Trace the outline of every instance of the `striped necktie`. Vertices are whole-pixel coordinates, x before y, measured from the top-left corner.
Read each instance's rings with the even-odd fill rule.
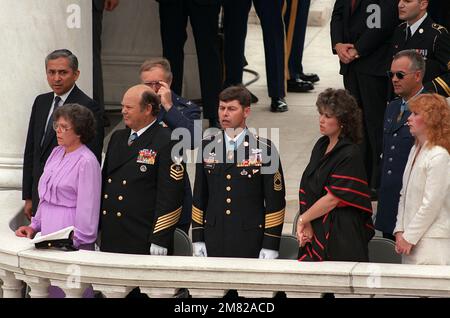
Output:
[[[138,138],[138,134],[135,132],[132,134],[131,134],[128,140],[128,146],[131,146],[136,139]]]

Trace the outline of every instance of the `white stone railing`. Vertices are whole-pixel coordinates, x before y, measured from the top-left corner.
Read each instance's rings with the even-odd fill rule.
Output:
[[[0,278],[3,282],[1,294],[6,298],[21,297],[22,280],[30,286],[30,297],[47,297],[47,286],[51,284],[61,287],[68,297],[81,297],[84,289],[90,285],[108,297],[123,297],[133,288],[139,286],[142,292],[152,297],[172,297],[177,288],[188,288],[193,297],[222,297],[227,289],[236,289],[243,297],[272,297],[275,291],[285,291],[288,297],[318,296],[324,292],[353,295],[439,296],[450,297],[450,266],[427,266],[340,262],[300,263],[294,260],[272,260],[162,256],[128,255],[87,251],[65,252],[61,251],[37,250],[30,244],[28,239],[16,238],[11,228],[17,226],[20,219],[17,215],[22,207],[19,191],[0,191]]]

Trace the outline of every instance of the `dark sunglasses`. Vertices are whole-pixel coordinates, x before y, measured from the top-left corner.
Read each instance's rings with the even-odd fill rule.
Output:
[[[407,75],[415,73],[416,72],[412,72],[406,73],[400,71],[398,72],[387,71],[387,75],[391,80],[394,76],[394,75],[400,80],[401,80]]]

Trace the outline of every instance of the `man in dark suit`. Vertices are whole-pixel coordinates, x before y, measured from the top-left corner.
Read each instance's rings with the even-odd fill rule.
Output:
[[[103,166],[103,180],[101,212],[101,250],[107,252],[134,254],[166,255],[172,253],[173,233],[181,214],[184,191],[185,165],[179,157],[170,157],[173,144],[171,140],[171,130],[160,125],[156,122],[159,111],[160,99],[148,86],[140,84],[131,88],[125,94],[122,101],[122,112],[125,124],[128,128],[115,131],[111,137]]]
[[[355,97],[363,112],[365,138],[361,148],[366,166],[366,170],[369,181],[369,186],[373,189],[378,186],[378,176],[379,156],[381,152],[382,138],[382,126],[387,97],[388,80],[386,74],[391,61],[390,48],[390,39],[395,28],[398,24],[397,3],[392,0],[337,0],[333,10],[331,24],[331,36],[333,53],[338,55],[341,67],[339,72],[343,76],[345,88]]]
[[[222,0],[224,15],[224,49],[225,71],[225,80],[224,87],[241,84],[245,58],[244,53],[248,16],[252,3],[261,22],[263,35],[268,94],[271,99],[270,111],[275,112],[284,112],[288,110],[288,106],[285,100],[285,76],[284,72],[285,66],[285,41],[282,8],[284,1],[280,0]]]
[[[101,162],[104,132],[101,112],[97,104],[77,87],[75,83],[79,76],[78,61],[77,57],[68,50],[64,49],[54,51],[47,56],[45,61],[47,78],[48,83],[53,92],[37,96],[32,107],[27,136],[24,157],[22,196],[25,201],[25,207],[24,212],[28,219],[35,214],[39,202],[38,187],[39,178],[42,174],[46,162],[53,149],[57,144],[56,134],[52,128],[52,115],[54,110],[61,105],[71,103],[77,103],[86,107],[93,111],[97,121],[97,134],[95,138],[88,146]]]
[[[396,53],[389,74],[392,80],[395,93],[400,97],[395,99],[387,106],[384,120],[382,160],[380,165],[381,169],[380,187],[378,193],[378,201],[376,219],[375,225],[376,229],[383,232],[383,237],[396,241],[393,232],[396,224],[398,207],[403,174],[411,147],[414,143],[414,137],[411,135],[407,121],[411,113],[408,108],[408,102],[416,96],[424,91],[422,82],[425,72],[425,62],[421,55],[413,50],[407,50]]]
[[[278,153],[271,141],[256,136],[250,132],[246,126],[246,119],[250,113],[250,93],[243,86],[231,86],[220,93],[219,117],[223,130],[217,134],[204,139],[197,159],[192,212],[192,234],[195,256],[232,257],[240,257],[273,259],[278,257],[278,253],[285,212],[285,189],[283,173]]]
[[[158,122],[167,125],[172,131],[178,128],[183,128],[187,130],[189,136],[183,134],[183,141],[186,145],[185,149],[192,149],[196,146],[196,137],[201,141],[202,127],[200,116],[200,109],[196,104],[175,94],[171,89],[172,75],[170,64],[168,60],[164,58],[152,58],[143,63],[140,70],[140,78],[142,83],[153,89],[160,98],[161,102],[161,108],[157,118]],[[186,173],[185,184],[185,193],[182,212],[179,223],[177,227],[181,229],[188,234],[191,221],[192,201],[192,194],[190,182]],[[189,138],[189,140],[184,140],[184,138]]]
[[[203,117],[209,119],[210,127],[218,127],[217,111],[218,103],[218,95],[220,91],[221,83],[221,75],[218,40],[218,17],[220,8],[219,0],[157,0],[159,4],[160,28],[163,51],[163,56],[169,60],[172,67],[173,77],[172,89],[177,95],[181,95],[182,91],[184,60],[184,47],[187,37],[186,29],[188,18],[191,25],[195,42],[198,62],[203,110]]]
[[[93,45],[93,98],[98,104],[102,112],[104,112],[104,100],[103,77],[102,72],[101,49],[102,45],[101,44],[102,27],[103,13],[104,10],[111,11],[115,9],[119,4],[119,0],[92,0],[92,7]],[[106,126],[109,121],[107,117],[103,117]]]
[[[396,28],[393,38],[393,54],[405,49],[413,49],[420,53],[424,58],[426,62],[426,69],[423,81],[425,89],[430,92],[434,92],[446,97],[450,97],[450,36],[446,28],[434,22],[431,17],[427,14],[428,0],[400,0],[398,5],[399,9],[399,18],[405,21]]]

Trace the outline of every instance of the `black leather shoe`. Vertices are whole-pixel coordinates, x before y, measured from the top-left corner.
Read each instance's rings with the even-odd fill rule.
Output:
[[[259,100],[257,96],[250,92],[251,98],[251,104],[254,104],[258,102]]]
[[[317,74],[311,73],[300,73],[298,77],[300,79],[304,81],[308,81],[314,83],[320,81],[320,79]]]
[[[216,128],[221,129],[221,126],[217,118],[213,118],[209,119],[209,128],[215,127]]]
[[[314,89],[314,85],[311,82],[299,80],[295,80],[289,79],[291,80],[287,80],[287,91],[290,92],[307,92]]]
[[[282,98],[272,98],[271,107],[271,111],[274,112],[284,112],[288,110],[288,107],[284,99]]]

